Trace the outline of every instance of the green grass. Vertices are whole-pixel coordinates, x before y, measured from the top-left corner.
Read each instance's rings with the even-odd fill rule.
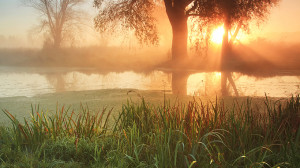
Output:
[[[187,103],[178,102],[172,103],[166,100],[160,105],[150,105],[142,98],[141,104],[130,101],[123,105],[119,115],[115,118],[113,124],[107,125],[108,121],[114,119],[110,117],[111,110],[104,109],[100,112],[91,112],[87,106],[83,106],[78,114],[63,107],[50,117],[37,107],[32,107],[32,119],[21,123],[7,111],[3,111],[11,121],[13,127],[0,127],[0,162],[2,167],[160,167],[164,168],[171,167],[186,168],[196,167],[300,167],[300,131],[299,127],[300,99],[298,95],[285,101],[272,101],[266,98],[264,102],[264,108],[256,106],[249,98],[243,102],[233,100],[231,106],[221,100],[205,103],[200,100],[195,99]]]

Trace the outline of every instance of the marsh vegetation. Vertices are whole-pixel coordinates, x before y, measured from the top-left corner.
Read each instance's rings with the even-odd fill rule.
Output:
[[[252,103],[252,99],[236,100],[228,102],[217,98],[215,102],[203,102],[195,98],[187,102],[171,101],[165,100],[160,104],[150,104],[141,96],[139,103],[128,100],[113,119],[109,108],[98,112],[92,111],[86,106],[82,106],[81,111],[72,111],[65,107],[58,109],[55,114],[49,116],[37,106],[32,108],[31,119],[21,122],[7,111],[3,111],[11,121],[12,127],[1,127],[0,136],[0,147],[1,152],[0,159],[1,165],[5,167],[17,166],[28,167],[200,167],[299,167],[300,159],[300,132],[299,121],[300,99],[299,96],[288,99],[275,101],[266,97],[260,104]],[[109,120],[115,121],[108,124]]]

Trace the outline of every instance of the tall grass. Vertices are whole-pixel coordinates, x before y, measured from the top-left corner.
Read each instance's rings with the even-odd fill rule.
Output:
[[[112,126],[108,127],[107,123],[111,110],[105,115],[106,110],[96,113],[91,113],[87,107],[82,107],[82,113],[76,115],[74,111],[70,112],[64,107],[54,115],[49,117],[37,108],[32,108],[32,119],[22,124],[7,111],[3,111],[12,121],[13,129],[2,128],[0,132],[0,147],[4,146],[7,151],[2,150],[0,161],[3,165],[11,163],[12,151],[20,151],[19,155],[31,153],[39,164],[44,163],[48,166],[52,163],[72,164],[82,167],[174,167],[182,168],[199,167],[300,167],[300,131],[299,127],[300,99],[298,95],[284,102],[280,101],[271,102],[267,97],[264,103],[265,109],[257,108],[250,99],[242,103],[234,100],[229,107],[221,100],[205,103],[196,99],[187,103],[176,102],[172,104],[165,99],[163,105],[149,105],[142,97],[141,104],[130,101],[123,105],[122,110]],[[7,145],[9,140],[14,145]]]
[[[34,148],[40,146],[45,140],[50,139],[56,140],[57,138],[64,137],[75,137],[75,145],[80,137],[91,139],[96,136],[104,135],[107,130],[107,122],[112,110],[108,111],[108,113],[105,118],[106,108],[92,115],[87,106],[85,107],[81,105],[82,112],[76,115],[74,111],[70,112],[70,109],[63,106],[61,109],[57,109],[55,114],[52,116],[47,116],[47,112],[40,111],[39,106],[32,107],[31,118],[30,122],[24,119],[24,125],[18,120],[10,113],[6,110],[2,110],[11,121],[13,128],[13,133],[14,137],[13,142],[15,142],[17,146],[22,147],[22,146]]]
[[[140,105],[129,102],[124,106],[116,125],[116,132],[123,132],[123,141],[126,153],[130,161],[134,159],[134,166],[138,166],[137,161],[158,167],[235,167],[270,167],[282,165],[286,165],[288,161],[284,159],[280,159],[280,154],[285,155],[286,150],[297,151],[298,153],[290,153],[291,159],[296,157],[299,153],[299,97],[295,97],[284,103],[278,101],[273,103],[267,99],[265,100],[266,110],[255,109],[250,98],[245,103],[240,104],[236,100],[230,108],[225,106],[223,101],[219,102],[205,104],[197,100],[192,101],[187,104],[176,103],[172,106],[168,101],[162,106],[149,106],[143,99]],[[293,162],[297,164],[300,160],[295,161],[289,160],[289,163]],[[149,156],[142,156],[145,152]]]

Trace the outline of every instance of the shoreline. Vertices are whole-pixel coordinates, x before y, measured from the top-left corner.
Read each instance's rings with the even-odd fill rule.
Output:
[[[91,112],[99,111],[106,107],[108,110],[113,109],[113,114],[117,114],[122,109],[122,105],[127,103],[127,101],[131,101],[135,103],[139,103],[143,97],[148,104],[153,105],[159,104],[163,104],[164,98],[171,103],[180,102],[187,102],[195,98],[195,99],[203,102],[204,103],[212,103],[218,100],[224,100],[225,104],[229,105],[234,101],[238,101],[242,103],[246,102],[246,100],[250,98],[254,104],[259,104],[263,102],[267,97],[228,97],[224,98],[215,96],[207,97],[182,96],[180,97],[170,94],[170,92],[166,92],[158,90],[148,90],[126,89],[102,89],[98,90],[72,91],[57,92],[55,93],[49,93],[38,95],[31,97],[20,96],[12,97],[4,97],[0,98],[0,109],[8,111],[22,121],[24,117],[29,120],[31,112],[31,104],[34,108],[38,106],[45,112],[46,112],[50,115],[55,113],[57,109],[61,109],[64,105],[64,108],[70,108],[70,110],[79,113],[82,105],[87,106]],[[10,122],[2,111],[0,114],[0,125],[6,125]],[[276,101],[277,100],[286,100],[289,98],[282,98],[268,97],[268,99]]]
[[[22,96],[10,97],[4,97],[0,98],[0,109],[8,111],[22,121],[24,117],[28,119],[31,113],[31,105],[34,107],[38,105],[40,109],[46,111],[50,114],[54,114],[57,108],[59,109],[63,107],[68,108],[72,111],[73,110],[78,113],[81,105],[88,106],[90,111],[96,111],[101,110],[106,107],[108,110],[112,108],[114,114],[122,109],[122,105],[126,103],[128,99],[138,103],[141,99],[140,95],[143,96],[147,102],[155,103],[159,103],[163,102],[164,95],[163,91],[154,90],[144,91],[146,90],[126,89],[101,89],[99,90],[72,91],[57,92],[55,93],[49,93],[38,95],[31,97]],[[0,114],[0,125],[6,125],[10,122],[2,111]],[[168,99],[174,96],[166,94]]]

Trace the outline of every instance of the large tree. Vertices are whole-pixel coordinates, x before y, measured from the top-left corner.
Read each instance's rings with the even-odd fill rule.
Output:
[[[83,12],[76,7],[81,3],[86,0],[21,0],[25,5],[33,8],[42,15],[40,23],[38,27],[39,30],[46,33],[48,36],[46,43],[50,43],[51,46],[55,48],[60,48],[62,43],[79,24],[82,13]]]
[[[110,31],[114,31],[118,25],[134,31],[136,36],[141,42],[148,43],[157,43],[158,39],[156,24],[153,15],[154,10],[157,5],[163,5],[172,28],[173,37],[172,42],[172,60],[180,62],[187,58],[187,47],[188,27],[187,21],[190,16],[199,18],[201,27],[209,26],[205,23],[215,23],[224,22],[226,31],[224,38],[222,53],[223,60],[226,59],[229,54],[229,48],[228,33],[233,26],[239,23],[238,29],[247,27],[248,21],[254,19],[254,18],[263,19],[268,12],[269,8],[279,0],[162,0],[94,0],[94,6],[99,9],[99,13],[95,19],[95,27],[101,32],[108,30]],[[172,78],[172,89],[174,93],[186,94],[185,84],[189,73],[183,72],[174,72]],[[210,22],[203,22],[203,20],[207,20]]]
[[[99,13],[95,19],[95,26],[98,31],[103,32],[108,30],[112,32],[116,30],[118,26],[124,27],[133,31],[140,42],[148,44],[156,44],[158,41],[158,37],[156,23],[153,14],[157,6],[164,6],[167,15],[172,28],[172,61],[180,62],[188,57],[187,51],[188,29],[187,22],[189,17],[195,9],[195,4],[196,0],[125,0],[94,0],[94,6],[99,9]],[[182,71],[177,71],[172,74],[172,87],[173,93],[186,94],[186,82],[189,74]]]
[[[264,21],[269,13],[270,9],[277,4],[281,0],[195,0],[191,11],[190,16],[196,16],[200,18],[200,26],[202,30],[204,27],[211,26],[211,24],[223,24],[225,32],[223,37],[222,48],[221,61],[221,65],[220,70],[222,71],[221,84],[221,91],[223,95],[228,95],[227,84],[227,80],[231,84],[235,91],[236,95],[238,95],[235,84],[234,83],[230,71],[235,70],[233,63],[233,55],[232,46],[240,30],[243,29],[249,32],[249,22],[254,21],[260,23]],[[202,19],[209,20],[209,22],[203,22],[208,24],[203,24]],[[231,36],[231,38],[228,37]]]
[[[148,44],[156,44],[158,41],[158,37],[156,24],[155,19],[153,16],[153,11],[154,13],[156,7],[160,5],[164,5],[168,17],[172,27],[173,36],[172,45],[172,59],[185,59],[187,56],[187,35],[188,37],[187,21],[189,14],[188,5],[192,3],[194,0],[128,0],[94,0],[94,6],[99,9],[99,13],[95,20],[95,28],[101,32],[108,30],[112,31],[115,30],[116,25],[120,25],[134,31],[136,36],[140,42]]]

